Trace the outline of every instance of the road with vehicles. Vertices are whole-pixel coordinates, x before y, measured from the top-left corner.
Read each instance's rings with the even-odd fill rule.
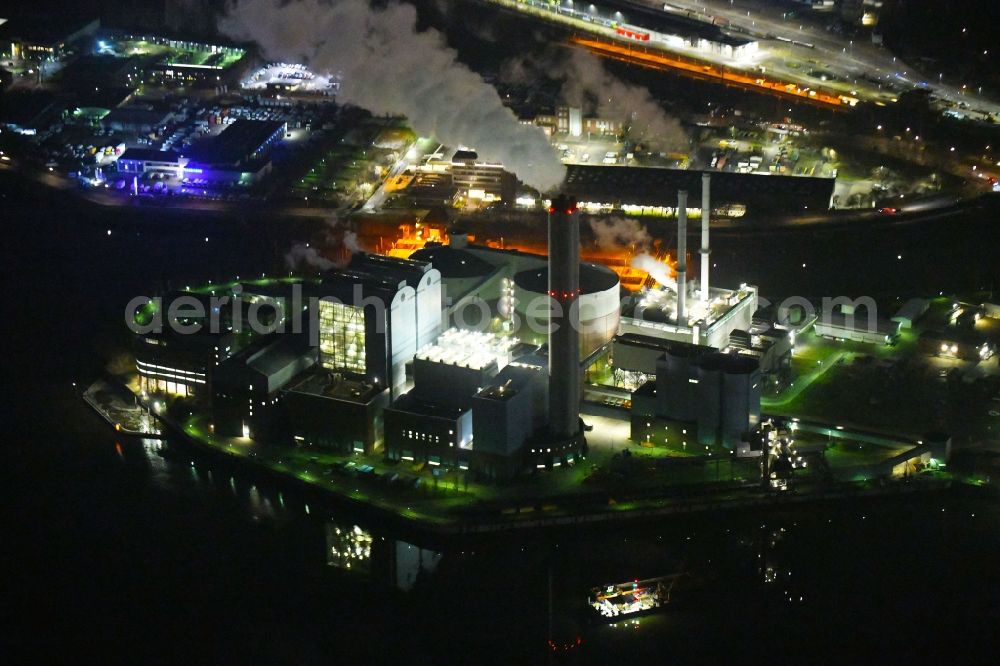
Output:
[[[667,5],[678,10],[720,19],[731,30],[762,39],[767,39],[787,50],[789,60],[827,70],[847,80],[857,80],[862,87],[870,87],[875,80],[901,88],[926,89],[941,99],[956,105],[961,103],[994,115],[1000,114],[1000,104],[976,93],[969,83],[953,83],[932,72],[919,72],[893,55],[891,51],[868,40],[855,40],[826,30],[824,24],[829,14],[810,10],[806,7],[795,8],[783,3],[775,5],[752,0],[668,0]],[[665,3],[655,0],[636,0],[637,4],[663,8]],[[794,77],[796,70],[786,67],[781,75]]]
[[[533,0],[485,0],[510,10],[567,27],[575,33],[577,44],[596,50],[588,43],[597,41],[631,49],[634,53],[673,54],[679,58],[664,58],[674,63],[678,59],[755,81],[763,79],[765,88],[792,86],[791,95],[842,96],[842,104],[851,105],[863,100],[886,106],[893,103],[902,92],[915,89],[926,90],[935,95],[948,107],[960,109],[963,115],[980,119],[1000,116],[1000,104],[978,95],[978,85],[944,80],[943,75],[918,71],[869,39],[855,39],[827,30],[824,18],[831,15],[802,8],[793,10],[786,5],[778,7],[746,0],[625,0],[622,11],[604,17],[609,10],[567,0],[554,4]],[[670,40],[639,28],[643,36],[630,35],[628,4],[645,11],[651,8],[664,14],[698,19],[738,35],[758,40],[758,51],[734,57]],[[614,53],[599,53],[603,56],[622,59]]]

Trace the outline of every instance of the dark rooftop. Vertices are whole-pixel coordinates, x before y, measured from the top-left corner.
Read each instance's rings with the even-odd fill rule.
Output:
[[[412,391],[402,395],[394,402],[390,408],[385,408],[403,412],[407,412],[414,413],[431,418],[456,419],[469,410],[466,408],[449,407],[441,405],[427,403],[413,396]]]
[[[247,366],[266,376],[274,375],[303,357],[309,351],[308,336],[302,335],[282,335],[278,339],[252,355],[246,361]]]
[[[411,259],[428,262],[441,273],[443,278],[457,278],[480,277],[488,275],[494,271],[495,267],[466,250],[440,245],[436,246],[428,246],[416,251],[411,255]]]
[[[24,16],[7,18],[5,22],[0,23],[0,38],[11,40],[17,40],[48,47],[56,47],[98,20],[94,17],[86,17],[67,15],[51,14],[43,16]]]
[[[115,108],[102,120],[102,124],[120,123],[124,124],[157,126],[167,123],[172,115],[169,110],[162,110],[147,108],[140,106],[125,106],[127,107]]]
[[[252,158],[258,150],[274,135],[284,128],[285,122],[256,120],[240,118],[228,126],[216,137],[202,146],[195,146],[191,151],[191,159],[211,164],[239,164]]]
[[[569,165],[562,190],[575,196],[580,201],[594,201],[670,207],[676,206],[678,190],[686,190],[694,197],[701,189],[702,171],[664,168]],[[714,205],[730,203],[744,203],[770,209],[800,210],[805,206],[821,209],[828,208],[835,182],[833,178],[824,178],[708,171],[711,175],[712,198]]]
[[[27,91],[21,90],[14,92],[10,91],[0,94],[0,124],[10,124],[22,127],[32,127],[37,129],[45,124],[50,119],[56,119],[66,106],[57,99],[55,95],[48,91]]]
[[[541,368],[507,365],[492,381],[491,385],[484,388],[477,394],[477,398],[505,401],[515,396],[544,374]]]
[[[171,150],[163,151],[155,149],[145,148],[127,148],[122,154],[119,159],[123,160],[152,161],[158,161],[175,162],[180,159],[180,154]]]
[[[581,293],[595,293],[613,288],[619,284],[619,278],[614,272],[605,266],[588,263],[580,263],[580,285]],[[548,266],[520,272],[514,276],[514,280],[519,288],[538,293],[546,293],[548,289]]]
[[[335,375],[323,370],[305,372],[303,378],[287,390],[298,393],[309,394],[337,400],[360,403],[366,403],[370,401],[385,389],[374,384]]]
[[[431,265],[426,261],[398,258],[363,252],[355,252],[351,257],[349,269],[356,271],[370,273],[384,277],[390,277],[399,281],[404,281],[410,286],[415,288],[426,272],[431,269]]]
[[[702,354],[712,353],[716,351],[714,347],[655,337],[632,333],[625,333],[615,337],[614,341],[618,343],[642,347],[665,352],[669,351],[674,355],[696,356]]]

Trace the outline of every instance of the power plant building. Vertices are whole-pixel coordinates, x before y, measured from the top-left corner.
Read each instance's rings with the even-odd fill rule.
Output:
[[[449,328],[437,342],[420,350],[413,361],[413,388],[393,402],[385,412],[385,433],[387,454],[391,459],[416,460],[435,465],[446,464],[468,467],[473,439],[471,410],[473,397],[482,387],[490,384],[500,367],[509,363],[509,349],[516,342],[511,339],[500,339],[486,333]]]
[[[549,306],[549,258],[543,255],[470,244],[464,231],[455,231],[450,234],[450,245],[428,246],[413,253],[410,259],[429,263],[440,271],[445,311],[450,324],[460,326],[475,326],[478,311],[483,310],[502,319],[510,332],[527,341],[545,344]],[[579,288],[580,348],[582,359],[612,340],[618,330],[621,287],[618,276],[608,268],[599,264],[579,263]],[[524,326],[530,318],[537,326]]]
[[[308,336],[303,334],[289,335],[272,334],[264,337],[223,361],[216,369],[212,389],[212,406],[214,433],[228,437],[266,438],[277,434],[277,426],[281,425],[279,405],[282,398],[281,390],[296,377],[313,366],[317,359],[317,349],[308,345]]]
[[[599,264],[579,263],[579,294],[577,300],[579,323],[580,353],[584,357],[613,339],[618,330],[620,315],[620,284],[618,276],[610,269]],[[513,297],[514,311],[522,321],[538,316],[540,301],[548,298],[549,276],[548,265],[541,268],[521,271],[513,276]]]
[[[342,453],[357,453],[372,454],[381,450],[383,443],[383,409],[388,403],[388,391],[381,386],[314,369],[283,390],[283,401],[293,444]]]
[[[623,301],[620,330],[622,334],[631,333],[696,344],[721,349],[727,347],[733,330],[749,330],[758,304],[757,288],[753,286],[741,285],[740,289],[733,291],[716,288],[710,288],[710,299],[706,302],[695,301],[689,307],[684,321],[677,322],[678,303],[677,294],[671,289],[660,286],[626,297]]]
[[[322,367],[390,389],[393,397],[401,392],[406,378],[405,367],[414,357],[418,348],[436,338],[441,328],[440,274],[427,263],[356,253],[348,268],[329,272],[311,294],[319,297],[317,317],[318,325],[319,360]]]
[[[658,418],[690,425],[696,432],[690,439],[706,446],[720,444],[730,449],[736,449],[746,434],[756,427],[760,418],[761,375],[758,362],[752,358],[735,354],[725,354],[703,346],[632,336],[616,344],[615,353],[625,357],[624,363],[632,363],[643,371],[649,371],[649,358],[659,351],[655,359],[655,376],[632,392],[632,439],[642,441],[643,427]]]

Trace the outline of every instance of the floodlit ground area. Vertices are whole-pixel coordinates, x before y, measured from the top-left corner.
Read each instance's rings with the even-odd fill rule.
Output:
[[[314,73],[303,65],[287,63],[271,63],[256,70],[241,83],[242,87],[247,90],[274,91],[292,93],[316,93],[324,95],[331,95],[336,91],[337,85],[334,79],[328,75]]]
[[[924,330],[954,330],[947,316],[953,305],[949,299],[938,299],[915,329],[904,329],[890,346],[822,339],[811,333],[797,338],[792,361],[794,381],[777,396],[765,396],[761,404],[764,412],[841,424],[847,427],[895,433],[917,439],[932,431],[950,432],[958,441],[977,442],[995,440],[1000,429],[1000,403],[993,399],[1000,395],[1000,369],[995,356],[978,363],[945,355],[927,353],[918,347],[919,333]],[[1000,339],[998,321],[983,317],[971,331],[995,342]]]
[[[192,65],[225,69],[239,61],[245,54],[244,49],[221,47],[193,42],[160,38],[130,38],[114,39],[109,37],[97,43],[97,52],[124,58],[132,57],[153,58],[158,62],[165,64]]]

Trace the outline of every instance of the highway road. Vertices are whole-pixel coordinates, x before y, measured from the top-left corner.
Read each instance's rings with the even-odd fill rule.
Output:
[[[734,33],[756,38],[759,45],[758,52],[737,58],[660,40],[642,44],[642,51],[653,45],[657,52],[669,52],[716,65],[730,71],[795,84],[815,90],[888,105],[907,89],[926,89],[951,106],[964,105],[963,114],[982,118],[970,110],[1000,117],[1000,104],[978,94],[978,83],[946,81],[932,72],[919,72],[886,49],[866,39],[856,40],[824,29],[832,20],[830,13],[816,12],[802,6],[792,18],[788,16],[792,8],[787,5],[776,7],[754,0],[668,0],[670,11],[687,16],[686,12],[693,12],[709,23],[714,21]],[[572,0],[561,0],[561,5],[552,5],[535,0],[488,0],[514,11],[568,26],[579,36],[588,33],[620,45],[630,45],[608,26],[588,19],[589,13],[601,16],[604,10],[587,8],[581,3],[574,5]],[[664,11],[664,0],[626,0],[636,5]],[[629,26],[628,8],[613,18]]]
[[[1000,114],[1000,104],[974,92],[975,82],[966,82],[967,88],[963,89],[961,82],[951,82],[927,72],[922,74],[893,55],[889,50],[866,41],[854,40],[825,30],[824,25],[830,18],[830,14],[812,11],[804,7],[797,10],[795,18],[788,18],[787,13],[793,8],[784,4],[776,6],[750,0],[668,0],[669,5],[725,19],[730,26],[759,38],[782,37],[815,45],[812,49],[783,42],[771,42],[772,47],[779,44],[786,49],[790,58],[806,63],[822,63],[822,68],[849,80],[857,79],[860,86],[871,86],[860,77],[868,75],[903,88],[928,88],[935,96],[956,104],[963,102],[971,107],[993,114]],[[655,0],[635,0],[639,4],[662,8],[664,2]],[[775,73],[801,78],[802,73],[792,68]]]

